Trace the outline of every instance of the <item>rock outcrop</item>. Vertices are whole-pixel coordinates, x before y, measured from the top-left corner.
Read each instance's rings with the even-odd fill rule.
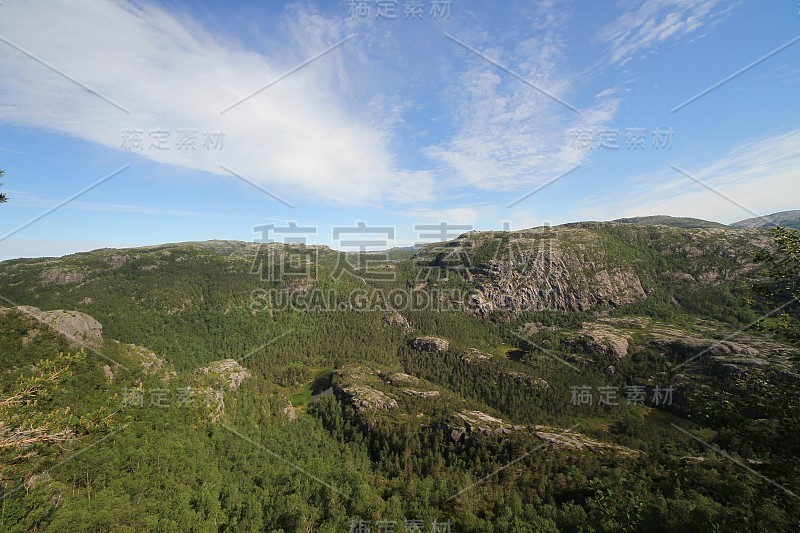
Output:
[[[395,326],[403,328],[407,332],[412,331],[412,327],[405,317],[399,313],[395,311],[391,311],[383,317],[384,322],[391,326]]]
[[[214,361],[205,367],[198,368],[196,372],[200,374],[213,376],[221,380],[226,387],[232,391],[236,391],[243,381],[251,376],[250,372],[233,359],[224,359],[222,360]]]
[[[530,271],[513,269],[511,264],[490,271],[479,283],[471,296],[473,309],[481,316],[488,316],[498,311],[506,311],[516,314],[528,311],[554,310],[587,311],[599,305],[608,305],[615,307],[632,303],[645,297],[646,293],[637,274],[629,267],[623,267],[610,271],[603,269],[593,273],[582,270],[577,266],[569,266],[560,257],[547,269],[536,262]]]
[[[756,269],[751,252],[769,244],[763,235],[753,232],[742,233],[721,229],[687,229],[659,227],[658,231],[628,224],[588,222],[510,232],[468,232],[452,241],[423,248],[416,258],[427,268],[440,269],[440,277],[446,277],[449,272],[457,272],[473,286],[466,305],[471,313],[501,321],[528,312],[547,310],[588,311],[598,307],[617,307],[630,304],[644,298],[667,278],[686,283],[716,284],[750,275]],[[641,253],[647,248],[665,256],[667,268],[658,274],[659,281],[652,280],[653,260]]]
[[[402,385],[415,384],[419,382],[419,378],[408,374],[398,372],[391,374],[386,378],[387,382],[393,385],[398,386]]]
[[[538,389],[549,389],[550,387],[549,383],[545,380],[541,378],[527,375],[519,372],[512,371],[508,371],[503,374],[514,380],[517,384],[525,386],[529,388]]]
[[[141,367],[146,374],[154,376],[160,376],[162,380],[167,381],[177,376],[177,372],[169,366],[165,360],[157,356],[155,352],[144,347],[132,344],[127,344],[123,346],[127,349],[128,354],[138,361]]]
[[[718,340],[687,335],[683,332],[660,328],[651,337],[650,344],[681,358],[688,363],[687,370],[698,368],[704,373],[709,373],[717,377],[725,378],[735,375],[743,375],[753,371],[760,371],[770,367],[782,370],[793,375],[793,368],[790,363],[791,357],[797,356],[797,350],[791,350],[784,346],[763,341],[753,341],[758,342],[757,346],[728,340]]]
[[[443,352],[449,350],[449,342],[445,339],[433,336],[424,336],[422,337],[417,337],[411,341],[411,346],[418,351],[431,352]]]
[[[66,310],[42,311],[38,308],[30,306],[18,306],[17,310],[33,318],[76,344],[97,348],[102,345],[102,325],[92,317],[82,312]]]
[[[497,436],[508,435],[514,432],[525,430],[527,426],[509,424],[503,420],[479,411],[471,410],[463,410],[452,414],[451,418],[452,422],[447,425],[448,437],[454,442],[465,442],[470,440],[475,436],[479,435],[490,436]]]
[[[201,387],[194,392],[201,398],[202,403],[207,410],[210,421],[217,423],[225,413],[225,394],[223,391],[214,389],[210,387]]]
[[[630,457],[639,457],[643,452],[622,446],[609,443],[602,442],[570,429],[562,429],[549,426],[538,425],[534,427],[536,436],[561,448],[576,450],[587,450],[598,454],[615,453],[621,456]]]
[[[440,391],[435,390],[427,391],[423,391],[412,389],[407,388],[403,388],[402,391],[405,394],[412,396],[427,398],[434,398],[440,396]]]
[[[397,399],[375,387],[383,383],[372,369],[361,365],[350,365],[334,371],[332,382],[333,391],[337,396],[353,406],[357,412],[372,412],[398,408]]]
[[[462,361],[469,363],[478,363],[483,362],[490,361],[494,358],[491,355],[474,348],[470,348],[462,357]]]
[[[296,408],[292,405],[291,401],[288,401],[288,405],[283,408],[282,413],[291,421],[297,420],[297,415]]]
[[[105,258],[110,268],[115,270],[121,268],[124,264],[128,262],[130,258],[128,255],[122,254],[113,254]]]
[[[86,274],[81,272],[56,269],[43,271],[41,275],[41,281],[46,284],[54,284],[63,285],[83,282],[86,278]]]
[[[602,241],[592,232],[574,228],[540,228],[512,233],[506,242],[491,243],[491,234],[478,234],[463,236],[453,245],[473,261],[471,268],[475,289],[471,296],[471,307],[479,316],[493,316],[498,312],[507,312],[516,315],[528,311],[554,310],[587,311],[599,305],[618,306],[632,303],[647,296],[641,281],[631,264],[608,257]],[[490,251],[494,252],[487,256],[480,252]]]
[[[357,412],[368,411],[376,411],[396,408],[398,405],[396,400],[387,394],[367,385],[354,384],[341,387],[339,390],[343,393],[354,407]]]
[[[629,338],[625,333],[606,324],[598,323],[591,323],[583,327],[579,332],[581,342],[588,352],[594,355],[610,355],[619,359],[622,359],[628,356],[629,344]]]

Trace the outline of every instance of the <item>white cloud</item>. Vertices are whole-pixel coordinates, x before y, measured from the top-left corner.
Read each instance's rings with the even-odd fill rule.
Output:
[[[404,211],[396,213],[402,216],[412,218],[414,224],[438,224],[444,221],[446,224],[469,225],[477,226],[485,217],[486,208],[467,206],[460,207],[440,208],[419,208],[412,210]]]
[[[295,6],[281,27],[290,41],[258,53],[218,38],[192,22],[154,6],[95,0],[53,0],[45,2],[8,2],[1,7],[0,35],[130,111],[124,112],[4,43],[0,43],[0,59],[4,65],[0,86],[0,121],[53,131],[114,148],[121,148],[124,130],[170,130],[169,150],[149,149],[148,133],[140,155],[156,161],[227,176],[220,163],[280,196],[294,198],[299,205],[303,196],[347,204],[380,204],[383,192],[410,175],[397,170],[386,130],[351,112],[347,99],[346,44],[220,116],[219,112],[347,36],[344,24],[325,18],[313,11]],[[183,128],[198,129],[197,151],[178,151],[175,146],[176,130]],[[225,132],[222,151],[207,150],[202,147],[204,130]],[[420,183],[429,176],[411,175]]]
[[[608,43],[611,62],[623,65],[638,55],[652,50],[659,45],[671,40],[675,40],[697,31],[721,14],[713,10],[725,0],[644,0],[635,7],[628,8],[614,21],[601,29],[596,36],[597,41]]]
[[[578,91],[572,74],[563,68],[562,41],[551,27],[543,36],[526,40],[505,48],[486,49],[478,42],[466,43],[528,81],[524,83],[485,59],[469,53],[468,69],[449,87],[456,133],[445,142],[428,147],[425,154],[453,175],[453,183],[486,191],[522,190],[534,188],[563,174],[585,161],[589,154],[588,150],[577,149],[571,141],[571,132],[578,130],[598,131],[607,125],[615,115],[619,102],[610,91],[598,94],[590,106],[578,113],[569,107],[581,107],[568,102]],[[563,106],[556,98],[569,104]]]
[[[697,165],[674,163],[680,168],[720,193],[716,194],[689,178],[672,169],[634,177],[628,181],[628,187],[620,188],[629,192],[623,196],[595,198],[573,214],[578,218],[610,219],[631,216],[642,216],[660,214],[675,216],[687,216],[728,223],[755,216],[750,211],[763,215],[778,211],[796,209],[800,206],[800,170],[800,128],[735,147],[718,160]]]

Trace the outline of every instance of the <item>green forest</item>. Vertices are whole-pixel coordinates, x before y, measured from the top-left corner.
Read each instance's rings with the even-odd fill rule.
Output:
[[[694,229],[609,223],[582,223],[540,231],[471,233],[409,256],[369,257],[314,247],[211,242],[83,253],[57,258],[0,262],[0,388],[0,467],[2,474],[1,531],[466,531],[471,532],[796,531],[800,520],[800,387],[798,335],[800,266],[797,231]],[[397,306],[383,297],[394,292],[409,296]],[[85,328],[87,337],[69,333],[68,328]]]

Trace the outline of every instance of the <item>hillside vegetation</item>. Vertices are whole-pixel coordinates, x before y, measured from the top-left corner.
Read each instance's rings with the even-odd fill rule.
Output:
[[[46,422],[72,432],[67,440],[6,456],[0,530],[337,531],[392,522],[398,532],[418,521],[426,532],[447,523],[456,531],[790,531],[800,522],[797,430],[800,419],[800,348],[779,322],[797,317],[797,305],[781,306],[755,254],[776,249],[770,232],[759,229],[693,228],[616,222],[572,224],[512,232],[469,232],[452,241],[384,255],[346,255],[325,247],[214,241],[82,253],[61,257],[0,262],[2,386],[6,398],[59,354],[79,354],[59,384],[34,407],[42,414],[69,407],[71,416]]]

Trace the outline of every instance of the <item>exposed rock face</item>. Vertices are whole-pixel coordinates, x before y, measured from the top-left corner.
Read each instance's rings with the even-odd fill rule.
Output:
[[[449,342],[445,339],[433,336],[425,336],[416,338],[411,341],[411,346],[418,351],[431,352],[443,352],[449,350]]]
[[[402,392],[408,395],[421,397],[426,398],[432,398],[440,396],[440,391],[433,390],[429,391],[421,391],[407,388],[403,388]]]
[[[42,311],[36,307],[26,306],[18,306],[17,310],[35,319],[75,343],[96,348],[102,345],[102,324],[90,316],[82,312],[67,310]]]
[[[129,256],[125,255],[119,255],[115,254],[110,256],[106,259],[111,269],[118,269],[122,266],[129,260]]]
[[[354,384],[354,385],[345,386],[340,388],[341,392],[347,397],[357,412],[368,411],[376,411],[396,408],[398,405],[396,400],[385,393],[369,386],[365,385]]]
[[[738,342],[678,335],[668,330],[662,329],[654,335],[650,343],[684,358],[691,364],[687,369],[698,366],[705,358],[710,362],[710,366],[704,366],[700,369],[705,373],[710,373],[718,377],[724,378],[735,375],[743,375],[755,370],[761,370],[772,366],[788,371],[787,375],[791,375],[790,355],[783,346],[761,342],[759,348]]]
[[[396,311],[392,311],[384,317],[384,321],[388,324],[392,326],[397,326],[402,327],[405,331],[409,332],[413,329],[406,318]]]
[[[62,285],[66,284],[79,283],[85,280],[86,274],[81,272],[60,270],[59,268],[42,272],[41,277],[42,282],[49,284],[58,284]]]
[[[687,355],[696,355],[700,352],[704,352],[713,357],[739,355],[747,357],[755,357],[759,355],[759,351],[755,348],[739,343],[729,341],[708,339],[695,337],[688,337],[684,335],[675,337],[662,334],[655,334],[650,342],[656,345],[670,348],[674,351]]]
[[[755,232],[742,234],[724,229],[691,229],[639,227],[627,224],[587,222],[512,232],[469,232],[449,242],[423,248],[417,257],[425,263],[444,272],[457,271],[473,284],[474,289],[466,303],[475,314],[501,321],[528,311],[554,310],[587,311],[599,306],[619,307],[647,297],[649,288],[640,276],[652,277],[650,260],[636,257],[645,248],[650,248],[667,257],[674,269],[658,273],[661,281],[669,277],[691,283],[719,283],[749,275],[756,268],[750,253],[769,242]]]
[[[132,344],[123,345],[127,348],[129,354],[137,360],[145,373],[151,375],[157,375],[161,374],[161,377],[165,382],[177,376],[176,371],[170,368],[166,361],[155,354],[155,352],[144,347]]]
[[[284,415],[286,415],[289,420],[293,421],[297,419],[297,415],[296,410],[290,401],[289,404],[285,407],[284,407],[282,411]]]
[[[524,385],[530,388],[541,389],[549,389],[550,387],[549,383],[544,379],[523,374],[519,372],[509,371],[511,372],[505,372],[505,375],[513,379],[517,384]]]
[[[233,391],[237,390],[243,381],[251,376],[250,372],[239,364],[235,359],[223,359],[211,363],[205,367],[198,368],[196,372],[200,374],[211,375],[220,378],[226,386]]]
[[[629,337],[622,332],[606,324],[596,323],[583,326],[579,333],[582,337],[582,343],[589,352],[595,355],[611,355],[619,359],[622,359],[628,356],[629,344]]]
[[[469,411],[465,410],[454,414],[455,416],[463,420],[470,430],[487,431],[492,428],[500,427],[504,424],[503,420],[484,413],[479,411]]]
[[[466,354],[462,356],[462,361],[469,363],[478,363],[492,360],[493,358],[491,355],[474,348],[470,348]]]
[[[447,427],[450,439],[456,442],[467,441],[476,435],[494,436],[507,435],[513,432],[525,430],[527,426],[516,425],[512,425],[500,419],[479,411],[467,410],[463,410],[452,415],[453,423]]]
[[[204,405],[209,411],[209,418],[212,422],[217,423],[224,416],[225,412],[224,392],[220,390],[216,390],[209,387],[204,387],[198,389],[195,391],[203,401]]]
[[[419,382],[419,378],[408,374],[402,373],[395,373],[388,376],[387,380],[389,384],[396,385],[401,385],[414,384]]]
[[[332,384],[335,394],[352,405],[357,412],[371,412],[397,408],[398,404],[395,398],[372,386],[382,383],[373,370],[367,367],[359,365],[350,365],[341,369],[337,369],[333,375]]]
[[[580,433],[567,429],[561,429],[548,426],[538,425],[534,427],[536,436],[557,446],[563,448],[577,450],[582,450],[586,449],[595,453],[602,454],[609,452],[615,452],[621,456],[632,457],[639,457],[643,452],[622,446],[598,441]]]
[[[646,296],[642,283],[632,266],[622,261],[613,261],[606,256],[603,243],[593,234],[582,229],[568,228],[551,229],[540,228],[513,233],[507,241],[494,246],[489,242],[491,237],[485,234],[476,234],[459,238],[454,245],[465,255],[476,260],[473,266],[475,290],[471,297],[472,309],[481,316],[490,316],[499,311],[508,312],[515,315],[526,311],[557,310],[586,311],[598,305],[620,306],[631,303]],[[486,258],[472,250],[494,252]]]
[[[547,268],[538,261],[531,263],[526,270],[514,269],[509,264],[492,271],[478,285],[472,296],[472,304],[479,315],[487,316],[497,311],[507,311],[517,314],[527,311],[555,310],[586,311],[603,304],[614,306],[627,305],[647,296],[640,280],[631,268],[620,268],[610,272],[605,269],[592,273],[577,266],[570,266],[557,254]]]
[[[315,284],[313,279],[297,279],[292,281],[286,285],[285,292],[300,296],[308,294],[313,288]]]

